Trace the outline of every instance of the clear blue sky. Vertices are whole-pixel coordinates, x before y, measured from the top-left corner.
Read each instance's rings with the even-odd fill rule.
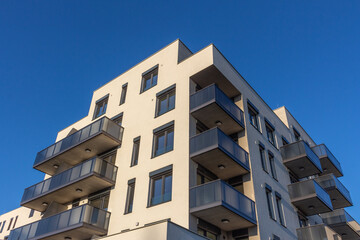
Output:
[[[359,157],[359,125],[360,113],[359,102],[360,82],[360,1],[306,1],[302,0],[282,1],[143,1],[72,1],[42,0],[30,1],[2,0],[0,4],[0,73],[1,131],[0,146],[1,152],[0,173],[0,214],[18,207],[25,188],[42,180],[43,174],[32,168],[36,153],[54,142],[58,131],[78,120],[87,114],[93,90],[99,87],[174,40],[179,38],[194,52],[213,42],[273,109],[285,104],[317,143],[326,144],[341,162],[345,175],[341,180],[350,191],[355,205],[347,210],[360,222]]]

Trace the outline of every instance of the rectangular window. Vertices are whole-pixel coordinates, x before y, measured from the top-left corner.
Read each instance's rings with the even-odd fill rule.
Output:
[[[281,240],[279,236],[278,238],[278,236],[273,234],[272,240]]]
[[[248,108],[249,120],[251,124],[252,125],[257,129],[259,130],[259,125],[258,116],[259,112],[255,106],[253,106],[248,100]]]
[[[16,225],[18,218],[18,216],[16,216],[12,229],[14,229]]]
[[[10,222],[8,226],[7,231],[9,231],[10,230],[13,219],[12,217],[10,220]]]
[[[109,195],[110,195],[109,191],[104,192],[99,194],[97,194],[91,197],[89,197],[89,205],[90,205],[97,208],[107,210],[109,201]]]
[[[117,151],[116,150],[112,150],[112,151],[106,153],[100,156],[100,158],[107,162],[112,163],[110,164],[115,164],[116,160],[116,155]]]
[[[269,162],[270,166],[271,174],[274,179],[277,180],[277,176],[275,164],[275,161],[273,153],[272,154],[269,150],[268,152]]]
[[[169,88],[171,89],[165,89],[165,91],[163,91],[157,94],[156,113],[155,115],[156,117],[161,115],[175,108],[175,85],[174,85]]]
[[[165,153],[173,150],[174,140],[174,123],[173,121],[159,128],[154,130],[153,151],[152,156],[155,157]]]
[[[127,200],[126,198],[126,201],[125,214],[130,213],[132,212],[133,206],[134,197],[135,185],[135,179],[132,179],[128,181]]]
[[[124,104],[125,102],[127,90],[127,85],[128,85],[127,83],[123,85],[122,88],[121,96],[120,101],[120,105]]]
[[[275,128],[271,125],[269,121],[266,120],[265,123],[266,130],[267,136],[268,141],[273,145],[275,146]]]
[[[260,160],[261,160],[262,167],[265,172],[268,172],[267,166],[266,162],[265,151],[264,147],[261,145],[259,145]]]
[[[198,235],[206,237],[209,239],[213,240],[217,240],[217,234],[205,229],[198,227],[197,231]]]
[[[34,209],[31,209],[29,214],[29,218],[33,217],[34,213]]]
[[[139,151],[140,145],[140,137],[141,136],[137,137],[133,140],[133,149],[132,153],[131,164],[130,166],[134,166],[138,164]]]
[[[105,114],[106,112],[108,102],[109,94],[104,97],[98,100],[96,103],[93,119],[95,119]]]
[[[268,208],[269,214],[270,217],[275,220],[274,210],[272,197],[272,193],[271,189],[267,188],[266,189],[266,195]]]
[[[158,73],[158,66],[156,66],[151,69],[144,73],[143,72],[142,78],[141,93],[147,90],[156,85],[157,85]]]
[[[301,136],[299,132],[294,128],[293,127],[293,132],[295,137],[295,141],[300,141],[301,140]]]
[[[158,205],[158,204],[166,202],[171,201],[172,189],[172,166],[171,164],[171,169],[152,176],[150,175],[150,189],[149,193],[150,193],[149,201],[148,205],[151,206]]]
[[[284,216],[283,212],[283,208],[281,200],[281,195],[276,192],[275,191],[276,198],[276,202],[279,218],[279,222],[280,220],[281,225],[285,226]]]
[[[123,117],[123,113],[121,113],[117,115],[112,118],[112,121],[121,126],[122,125]]]
[[[288,140],[283,136],[282,137],[282,145],[284,146],[288,144],[289,144]]]
[[[2,233],[6,223],[6,221],[7,220],[3,221],[1,228],[0,233]]]

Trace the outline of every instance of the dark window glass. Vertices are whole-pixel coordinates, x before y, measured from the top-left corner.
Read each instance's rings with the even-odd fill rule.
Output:
[[[174,127],[172,126],[164,130],[154,133],[154,140],[153,157],[157,156],[170,151],[173,150],[174,138]]]
[[[268,172],[266,161],[265,152],[264,148],[260,145],[259,146],[260,159],[261,161],[262,167],[264,171]]]
[[[106,98],[96,103],[94,115],[93,119],[95,119],[101,116],[106,113],[106,110],[108,102],[108,97],[106,97]]]
[[[16,216],[12,229],[14,229],[16,225],[18,218],[18,216]]]
[[[156,68],[148,73],[144,74],[142,78],[142,85],[141,92],[143,92],[156,85],[157,85],[158,73],[158,68]]]
[[[272,240],[281,240],[280,237],[279,237],[275,235],[274,234]]]
[[[301,140],[301,136],[299,132],[294,128],[293,129],[294,134],[295,138],[295,141],[300,141]]]
[[[281,199],[279,196],[276,196],[276,202],[279,218],[279,220],[282,225],[285,226],[285,224],[283,210]]]
[[[139,151],[140,145],[140,138],[136,138],[136,140],[134,140],[133,146],[132,157],[131,162],[131,166],[134,166],[138,164]]]
[[[125,213],[131,213],[133,208],[134,195],[135,187],[135,182],[128,185],[127,195],[126,206]]]
[[[277,180],[277,175],[275,165],[275,160],[273,155],[271,154],[273,153],[268,152],[270,167],[272,177]]]
[[[121,94],[120,105],[124,103],[125,103],[126,96],[127,90],[127,84],[126,84],[122,86],[122,90]]]
[[[200,228],[198,228],[197,233],[202,236],[206,237],[212,240],[217,240],[217,236],[216,234],[204,229]]]
[[[94,207],[101,209],[107,210],[109,201],[109,192],[105,192],[94,196],[90,198],[89,199],[89,204]]]
[[[33,217],[34,213],[34,209],[31,209],[29,214],[29,218]]]
[[[11,227],[12,221],[13,223],[13,218],[11,218],[8,226],[7,231],[9,231]]]
[[[172,188],[172,172],[168,172],[154,177],[151,177],[150,182],[151,180],[150,199],[150,206],[156,205],[161,203],[170,201],[171,200]]]
[[[3,222],[1,228],[0,233],[2,233],[5,225],[6,224],[6,220],[4,221]]]
[[[282,145],[285,146],[285,145],[289,144],[288,140],[284,137],[282,135]]]
[[[270,143],[274,145],[275,147],[275,142],[274,131],[275,131],[270,125],[266,123],[266,129],[267,137]]]
[[[268,207],[269,215],[272,219],[275,219],[274,212],[273,204],[272,195],[271,191],[268,189],[266,189],[266,193],[267,203]]]
[[[253,109],[253,108],[249,106],[248,108],[249,120],[252,125],[257,129],[259,129],[258,114],[258,112]]]
[[[157,103],[156,112],[156,116],[159,116],[175,108],[175,88],[168,92],[161,95],[157,97]]]
[[[122,125],[123,117],[123,115],[122,115],[114,119],[112,120],[119,125]]]
[[[102,159],[110,163],[115,164],[116,160],[116,151],[114,151],[110,153],[107,153],[101,156],[101,160]]]

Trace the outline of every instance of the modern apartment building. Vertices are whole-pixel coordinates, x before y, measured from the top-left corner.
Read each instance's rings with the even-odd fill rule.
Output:
[[[191,52],[179,39],[170,44],[98,89],[94,91],[88,115],[59,132],[55,143],[38,152],[33,167],[46,174],[44,180],[25,189],[19,208],[0,217],[0,239],[16,240],[29,239],[74,240],[96,239],[113,240],[176,240],[180,239],[255,240],[289,240],[293,239],[308,240],[360,239],[360,225],[343,209],[352,205],[350,194],[341,182],[342,171],[340,163],[324,144],[315,143],[312,139],[284,106],[273,111],[226,59],[213,44],[195,53]]]

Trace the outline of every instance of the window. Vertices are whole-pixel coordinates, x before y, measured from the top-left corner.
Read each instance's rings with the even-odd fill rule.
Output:
[[[136,138],[133,141],[133,149],[132,153],[131,164],[130,166],[134,166],[138,164],[139,151],[140,145],[140,136]]]
[[[164,168],[153,172],[154,173],[150,173],[150,191],[148,206],[153,206],[162,203],[166,202],[171,201],[172,187],[172,165],[169,166]]]
[[[156,113],[155,115],[156,117],[161,115],[175,108],[175,85],[172,86],[157,94]]]
[[[173,150],[174,140],[174,121],[171,122],[154,130],[154,131],[153,151],[152,156],[155,157],[170,151]]]
[[[301,140],[301,136],[299,132],[294,128],[293,127],[293,132],[295,137],[295,141],[300,141]]]
[[[261,160],[262,167],[265,172],[268,172],[266,161],[265,154],[265,150],[263,145],[259,145],[260,160]]]
[[[3,221],[1,228],[0,233],[2,233],[6,223],[6,221],[7,220]]]
[[[115,164],[116,160],[116,152],[117,154],[116,150],[114,151],[108,152],[100,156],[100,158],[107,162],[112,163],[110,164]]]
[[[280,240],[280,237],[276,236],[278,235],[273,234],[272,240]]]
[[[259,130],[259,124],[258,117],[259,111],[257,109],[252,103],[248,101],[248,108],[249,120],[251,124],[252,125],[257,129]]]
[[[275,129],[272,125],[267,119],[265,125],[266,128],[267,138],[270,143],[275,146]]]
[[[18,216],[16,216],[12,229],[14,229],[16,225],[18,218]]]
[[[119,125],[121,126],[122,125],[123,117],[123,113],[121,113],[117,115],[112,118],[112,122],[113,121]]]
[[[275,164],[275,161],[273,153],[272,154],[269,150],[268,153],[268,154],[270,166],[271,174],[274,179],[277,180],[277,176]]]
[[[144,73],[143,72],[142,78],[141,93],[147,90],[156,85],[157,85],[158,73],[158,66],[156,66],[151,69]]]
[[[270,217],[275,220],[274,208],[273,207],[272,192],[271,188],[267,185],[266,190],[266,195],[268,208],[269,214]]]
[[[13,219],[12,217],[10,220],[10,222],[8,226],[7,231],[9,231],[10,230]]]
[[[280,194],[276,192],[275,191],[276,199],[276,203],[279,219],[281,225],[285,226],[284,216],[283,212],[283,208],[281,199],[282,199]]]
[[[283,136],[282,137],[282,145],[284,146],[288,144],[289,144],[288,140]]]
[[[72,201],[72,208],[78,207],[80,204],[80,198],[78,198]]]
[[[132,179],[128,181],[127,200],[126,198],[126,201],[125,214],[130,213],[132,212],[133,206],[134,197],[135,185],[135,179]]]
[[[198,227],[197,233],[202,236],[206,237],[212,240],[217,240],[217,236],[216,233],[214,233],[210,231],[204,229],[200,227]]]
[[[109,191],[106,191],[106,192],[98,194],[95,195],[89,198],[89,204],[94,207],[101,209],[107,210],[109,201]]]
[[[29,218],[33,217],[34,213],[34,209],[31,209],[29,214]]]
[[[101,116],[106,113],[106,110],[108,102],[109,94],[105,96],[97,101],[96,103],[93,119],[95,119]]]
[[[127,83],[123,85],[122,88],[121,96],[120,101],[120,105],[124,104],[125,102],[127,90],[127,85],[128,85]]]

